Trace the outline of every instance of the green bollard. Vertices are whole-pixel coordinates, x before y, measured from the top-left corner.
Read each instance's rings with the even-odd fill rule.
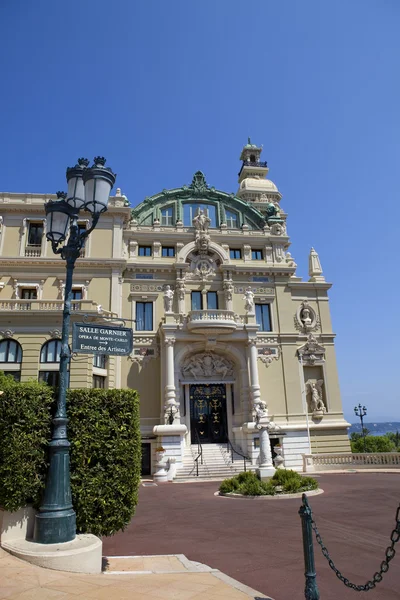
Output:
[[[308,503],[307,494],[302,494],[302,505],[299,510],[299,512],[302,522],[302,529],[303,547],[305,570],[305,600],[320,600],[320,596],[316,580],[316,576],[313,543],[312,518],[312,512]]]

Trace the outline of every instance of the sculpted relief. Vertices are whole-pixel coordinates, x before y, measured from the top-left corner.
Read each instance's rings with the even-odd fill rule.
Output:
[[[181,371],[183,376],[187,378],[201,379],[215,377],[222,379],[233,376],[234,365],[231,361],[221,356],[211,352],[206,352],[194,355],[186,359],[183,364]]]

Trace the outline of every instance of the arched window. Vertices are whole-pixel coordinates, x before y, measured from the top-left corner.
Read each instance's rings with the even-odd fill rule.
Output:
[[[54,340],[50,340],[44,344],[41,349],[40,360],[41,363],[59,363],[60,361],[61,344],[61,340],[57,339],[52,339]]]
[[[9,339],[5,339],[0,342],[0,370],[4,372],[4,374],[13,376],[16,381],[20,381],[20,374],[22,358],[22,348],[18,341]]]
[[[59,367],[61,348],[61,339],[53,339],[43,343],[40,354],[39,381],[45,382],[52,386],[57,387],[59,384]],[[69,380],[66,385],[69,386]]]
[[[214,229],[217,225],[216,214],[216,207],[210,204],[196,203],[187,203],[183,205],[184,225],[191,227],[192,225],[193,218],[197,215],[199,210],[204,211],[211,220],[210,227]]]
[[[237,228],[239,227],[238,218],[238,214],[235,212],[228,210],[225,211],[226,217],[226,223],[227,227],[233,229],[233,228]]]

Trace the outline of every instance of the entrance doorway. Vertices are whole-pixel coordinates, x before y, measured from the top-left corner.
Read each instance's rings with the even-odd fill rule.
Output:
[[[190,410],[191,432],[191,442],[196,444],[197,440],[195,432],[196,430],[201,443],[224,443],[227,439],[227,418],[226,395],[226,388],[225,384],[195,384],[190,386]]]

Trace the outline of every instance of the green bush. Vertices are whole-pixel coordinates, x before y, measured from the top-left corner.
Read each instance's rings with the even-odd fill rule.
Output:
[[[225,480],[221,482],[219,489],[220,493],[225,494],[233,492],[237,490],[238,486],[236,479],[232,478]]]
[[[364,448],[364,439],[360,437],[356,439],[352,438],[351,443],[351,449],[353,453],[361,453],[366,452],[370,453],[389,452],[395,450],[395,442],[386,436],[365,436],[365,451]]]
[[[141,466],[141,444],[139,420],[139,400],[136,392],[132,390],[77,389],[68,391],[67,405],[69,418],[68,435],[71,445],[71,482],[73,505],[76,512],[78,531],[102,536],[111,535],[125,527],[130,521],[135,511]],[[29,503],[37,507],[40,503],[47,467],[47,446],[51,436],[51,414],[54,407],[53,389],[45,384],[34,382],[16,383],[13,378],[0,375],[0,390],[4,392],[0,397],[0,505],[10,511],[15,511]]]
[[[139,402],[137,393],[132,390],[75,389],[68,392],[69,438],[71,442],[71,483],[73,504],[77,517],[77,531],[103,536],[111,535],[124,528],[128,525],[135,511],[141,468],[141,441],[139,419]]]
[[[278,469],[269,481],[265,482],[261,481],[254,472],[243,472],[230,479],[228,479],[222,482],[219,489],[220,493],[224,494],[232,492],[236,492],[246,496],[275,495],[278,493],[294,493],[310,491],[318,488],[318,482],[311,477],[305,477],[292,470],[282,469]]]
[[[249,479],[240,486],[238,492],[246,496],[256,496],[265,495],[265,491],[264,487],[261,482],[261,481],[256,478],[253,480]]]
[[[49,386],[36,382],[18,383],[11,377],[0,373],[0,389],[3,393],[0,398],[0,506],[11,512],[15,511],[29,503],[38,504],[43,490],[47,467],[46,452],[47,445],[51,430],[51,418],[50,411],[53,400],[53,392]]]
[[[302,482],[301,487],[299,491],[304,492],[312,490],[318,489],[318,481],[313,478],[309,476],[302,476]]]

